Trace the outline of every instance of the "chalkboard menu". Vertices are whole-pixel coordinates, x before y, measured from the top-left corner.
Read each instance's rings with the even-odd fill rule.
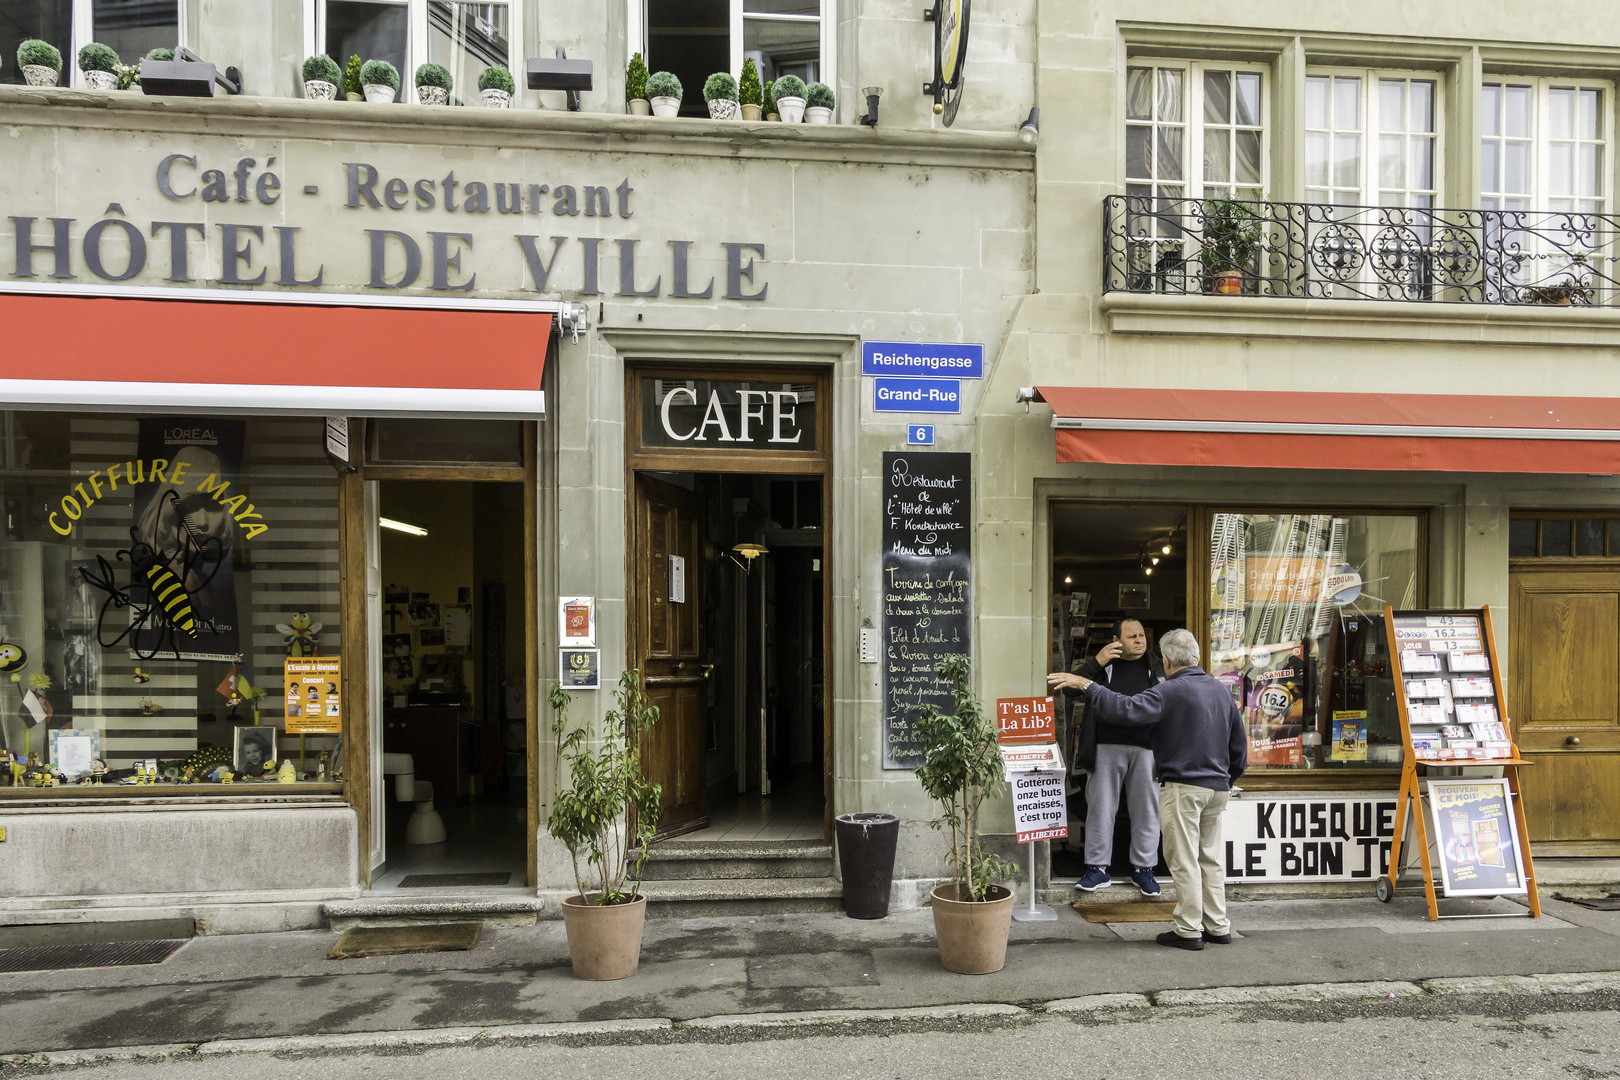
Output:
[[[949,685],[936,674],[943,658],[970,654],[970,621],[971,455],[965,453],[889,452],[882,458],[882,580],[884,769],[912,769],[922,762],[912,735],[912,715],[919,706],[930,703],[949,711],[953,706]]]

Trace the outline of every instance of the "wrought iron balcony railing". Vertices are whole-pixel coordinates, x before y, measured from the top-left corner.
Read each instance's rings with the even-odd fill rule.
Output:
[[[1104,292],[1189,294],[1222,293],[1284,297],[1498,304],[1609,306],[1620,304],[1620,217],[1597,213],[1439,209],[1108,196],[1104,208]]]

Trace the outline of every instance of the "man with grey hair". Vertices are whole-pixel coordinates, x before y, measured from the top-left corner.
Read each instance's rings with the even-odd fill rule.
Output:
[[[1200,653],[1196,638],[1184,628],[1169,632],[1159,641],[1167,680],[1136,696],[1122,696],[1091,680],[1082,679],[1089,714],[1112,724],[1153,727],[1153,752],[1160,782],[1160,827],[1164,851],[1177,891],[1173,929],[1157,936],[1158,944],[1200,951],[1206,942],[1229,944],[1232,938],[1225,902],[1223,861],[1221,855],[1221,817],[1230,796],[1230,788],[1246,769],[1247,739],[1238,709],[1228,688],[1199,667]]]

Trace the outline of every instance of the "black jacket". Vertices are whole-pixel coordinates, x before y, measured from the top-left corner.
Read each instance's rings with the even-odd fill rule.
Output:
[[[1088,771],[1095,770],[1098,744],[1133,745],[1151,749],[1151,729],[1130,727],[1099,721],[1088,708],[1083,718],[1075,748],[1076,762]],[[1100,666],[1094,656],[1083,661],[1076,674],[1112,687],[1115,663]],[[1148,664],[1151,687],[1166,681],[1160,657],[1150,650],[1143,655]],[[1082,696],[1082,691],[1066,688],[1064,692],[1069,696]]]
[[[1162,782],[1178,783],[1222,791],[1227,790],[1246,770],[1247,739],[1238,709],[1227,687],[1195,665],[1177,670],[1167,681],[1131,698],[1116,693],[1093,681],[1086,690],[1088,716],[1110,723],[1137,726],[1154,725],[1153,742],[1156,775]]]

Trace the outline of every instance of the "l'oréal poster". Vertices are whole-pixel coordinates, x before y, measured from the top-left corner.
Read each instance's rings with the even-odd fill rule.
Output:
[[[192,660],[232,660],[242,651],[231,556],[240,536],[229,509],[214,494],[222,483],[239,484],[244,435],[242,421],[210,418],[144,418],[139,422],[138,453],[145,472],[134,493],[131,559],[133,566],[131,586],[132,617],[141,621],[128,637],[131,652],[139,656],[172,656]]]

